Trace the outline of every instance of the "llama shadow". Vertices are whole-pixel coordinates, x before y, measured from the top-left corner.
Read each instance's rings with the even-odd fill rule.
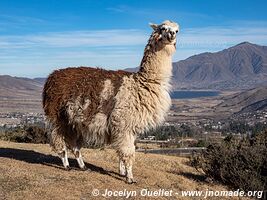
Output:
[[[59,157],[56,156],[43,154],[32,150],[19,149],[7,148],[0,148],[0,157],[13,159],[33,164],[40,164],[60,169],[65,170]],[[103,174],[105,174],[117,179],[122,180],[119,173],[114,172],[106,170],[101,167],[85,162],[85,164],[88,169],[88,171],[92,171],[97,172]],[[71,167],[71,170],[81,170],[78,165],[76,160],[72,158],[69,158],[69,162]]]

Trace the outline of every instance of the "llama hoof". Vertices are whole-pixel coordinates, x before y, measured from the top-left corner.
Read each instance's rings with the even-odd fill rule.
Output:
[[[125,177],[126,175],[125,171],[123,174],[123,172],[119,172],[119,174],[121,177]]]
[[[70,166],[66,166],[65,169],[66,171],[70,171],[71,170]]]
[[[85,166],[81,168],[79,168],[83,171],[90,171],[90,169],[89,169]]]
[[[138,182],[132,178],[126,178],[126,183],[131,184],[136,184]]]

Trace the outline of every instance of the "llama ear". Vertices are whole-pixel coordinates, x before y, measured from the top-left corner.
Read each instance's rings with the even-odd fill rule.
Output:
[[[149,23],[149,25],[154,29],[152,30],[156,30],[158,27],[158,25],[157,24]]]

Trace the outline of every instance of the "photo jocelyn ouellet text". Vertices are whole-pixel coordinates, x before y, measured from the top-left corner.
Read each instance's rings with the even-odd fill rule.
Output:
[[[202,197],[206,198],[211,197],[252,197],[260,199],[265,195],[263,191],[250,191],[246,192],[239,189],[232,191],[231,190],[227,191],[226,190],[222,191],[205,190],[201,191],[197,190],[187,191],[175,191],[171,189],[166,189],[150,190],[145,188],[138,190],[129,190],[125,189],[121,190],[112,190],[106,189],[100,190],[96,188],[92,190],[91,195],[95,197],[100,196],[107,197],[105,198],[120,197],[129,198],[134,196],[145,197],[172,197],[176,196],[185,197]]]

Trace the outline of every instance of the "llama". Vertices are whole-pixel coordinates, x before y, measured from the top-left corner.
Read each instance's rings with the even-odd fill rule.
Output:
[[[132,171],[132,168],[135,156],[135,147],[134,143],[137,135],[156,127],[162,123],[167,112],[171,104],[171,100],[169,94],[172,71],[172,56],[176,49],[176,35],[179,30],[179,25],[168,20],[159,25],[149,24],[154,29],[145,48],[139,71],[135,73],[123,71],[112,71],[96,68],[85,67],[69,68],[57,70],[50,74],[45,84],[43,92],[43,106],[45,114],[51,128],[51,146],[58,154],[62,161],[65,168],[69,170],[68,153],[68,149],[74,154],[81,169],[86,169],[80,150],[82,146],[85,142],[93,146],[100,146],[109,145],[116,150],[119,158],[119,173],[126,177],[126,183],[135,183]]]

